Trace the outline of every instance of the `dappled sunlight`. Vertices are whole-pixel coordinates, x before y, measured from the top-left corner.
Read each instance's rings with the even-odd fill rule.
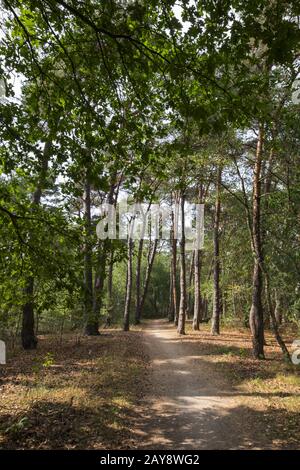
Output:
[[[140,388],[135,386],[137,379],[141,380],[144,373],[144,360],[139,354],[141,336],[137,337],[135,342],[118,330],[105,339],[104,344],[102,338],[84,339],[74,349],[74,337],[66,334],[62,346],[45,339],[38,352],[34,352],[21,358],[18,354],[9,360],[8,368],[1,370],[0,385],[1,390],[0,401],[0,440],[2,448],[30,448],[33,440],[37,448],[57,448],[61,449],[86,448],[105,448],[108,442],[113,442],[116,449],[126,442],[130,442],[134,435],[133,431],[129,425],[135,415],[134,406],[140,395]],[[73,354],[65,356],[71,350]]]
[[[259,373],[263,378],[260,382],[277,379],[277,370],[265,365],[273,361],[254,362],[250,350],[250,339],[246,334],[233,333],[229,331],[217,337],[211,337],[207,327],[204,331],[188,333],[184,336],[179,336],[174,327],[165,321],[156,321],[144,326],[145,340],[151,359],[151,385],[145,398],[141,410],[150,410],[150,413],[142,413],[138,428],[143,437],[143,448],[182,449],[231,449],[292,448],[296,446],[296,439],[290,439],[282,432],[286,427],[287,408],[284,400],[296,400],[300,393],[295,388],[295,379],[290,379],[292,390],[272,389],[250,389],[249,379],[254,381]],[[300,416],[294,407],[291,411],[291,424]],[[269,408],[270,400],[277,400],[277,410]],[[271,421],[273,427],[269,433],[267,425]],[[234,380],[230,384],[226,377],[231,375]],[[270,340],[268,348],[272,351],[273,344]],[[268,432],[264,434],[260,431],[266,428]]]

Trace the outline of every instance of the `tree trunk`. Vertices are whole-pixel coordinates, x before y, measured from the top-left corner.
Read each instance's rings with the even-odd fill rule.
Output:
[[[177,239],[175,236],[175,215],[173,210],[172,209],[171,216],[171,238],[172,260],[172,289],[173,301],[174,319],[174,323],[177,327],[178,323],[178,313],[177,290],[176,284],[177,278]]]
[[[278,310],[279,305],[278,303],[277,292],[275,292],[275,309],[274,311],[271,297],[270,276],[264,263],[264,258],[262,255],[261,259],[260,266],[262,272],[264,276],[267,305],[267,309],[268,315],[275,338],[277,342],[281,349],[284,356],[287,361],[291,362],[290,355],[285,343],[280,334],[279,329],[279,323],[276,318],[281,321],[280,318],[281,315]],[[271,192],[272,188],[272,167],[274,159],[274,149],[272,146],[269,156],[264,192],[264,196],[265,206],[267,213],[269,210],[269,196]],[[263,231],[262,229],[262,252],[264,248],[265,237],[268,234],[265,226]],[[273,140],[277,132],[276,125],[273,129]]]
[[[140,323],[141,311],[140,299],[141,295],[141,265],[143,249],[144,240],[142,237],[139,241],[139,245],[138,250],[136,268],[136,302],[135,319],[135,323],[138,324]]]
[[[262,210],[266,214],[270,211],[269,202],[269,197],[271,193],[272,189],[272,170],[274,159],[274,148],[272,147],[269,154],[268,160],[262,163],[261,177],[261,181],[265,181],[262,185],[263,195],[262,201],[263,203]],[[267,293],[265,287],[265,298],[263,302],[264,322],[264,330],[271,327],[271,321],[269,309],[267,306]],[[264,258],[265,243],[268,231],[268,227],[266,225],[267,219],[264,224],[264,218],[262,218],[261,225],[261,242],[263,257]],[[274,128],[272,134],[275,139],[274,132],[275,132]],[[266,345],[265,339],[263,344]]]
[[[235,319],[237,316],[236,301],[236,299],[234,291],[232,291],[232,301],[233,315]]]
[[[22,324],[21,335],[22,345],[24,349],[36,349],[38,341],[35,334],[34,321],[34,278],[31,274],[26,281],[26,285],[24,291],[26,300],[22,308]],[[47,141],[44,146],[43,152],[40,163],[40,168],[39,181],[36,189],[33,194],[33,206],[39,206],[43,190],[48,169],[48,165],[52,143],[51,141]]]
[[[105,241],[100,242],[98,246],[97,266],[96,271],[94,283],[93,298],[93,310],[94,326],[94,330],[88,334],[93,335],[99,335],[99,329],[98,320],[100,313],[102,305],[103,299],[103,293],[104,283],[106,272],[106,261],[107,255],[106,257],[107,249],[106,245],[108,240],[103,240]]]
[[[285,343],[280,334],[277,322],[276,321],[271,299],[271,294],[269,276],[266,270],[264,269],[263,268],[263,273],[265,277],[265,281],[267,297],[267,302],[273,330],[275,338],[277,342],[280,347],[285,358],[288,362],[291,362],[291,358],[288,350]]]
[[[200,326],[200,323],[203,317],[203,303],[201,293],[201,270],[202,264],[201,266],[202,258],[201,260],[202,252],[197,247],[194,251],[194,300],[193,323],[193,330],[198,331]],[[208,188],[205,192],[202,184],[200,184],[199,187],[198,201],[201,205],[204,201],[205,195],[207,194]]]
[[[208,317],[208,300],[206,298],[202,298],[201,301],[201,307],[202,313],[201,317],[200,322],[208,322],[209,318]]]
[[[277,290],[276,288],[275,293],[275,309],[274,313],[277,325],[280,326],[282,323],[282,311],[281,300]]]
[[[108,278],[107,282],[108,296],[108,317],[110,323],[113,318],[113,280],[114,258],[114,248],[113,239],[110,242],[109,258],[108,267]],[[113,174],[111,179],[110,190],[108,194],[108,203],[112,205],[116,208],[117,201],[118,195],[118,186],[116,191],[117,169]]]
[[[226,297],[225,292],[222,292],[222,315],[224,319],[225,319],[227,315],[226,316],[227,308],[227,301]]]
[[[262,128],[260,126],[257,144],[255,163],[253,177],[253,192],[252,215],[252,247],[254,259],[254,263],[252,283],[252,302],[249,321],[252,336],[253,350],[254,357],[258,359],[264,359],[264,325],[262,299],[262,283],[263,281],[261,268],[262,258],[261,231],[261,212],[260,208],[261,184],[261,174],[262,152],[264,136]]]
[[[219,166],[217,171],[216,194],[215,210],[214,227],[214,282],[213,305],[213,311],[211,329],[211,333],[214,335],[220,335],[220,326],[221,304],[220,277],[220,253],[219,242],[220,220],[221,205],[220,196],[220,191],[222,171],[221,167]]]
[[[114,265],[113,267],[114,261],[114,250],[112,244],[111,245],[111,250],[109,254],[108,276],[107,284],[108,294],[108,314],[111,322],[113,319],[113,271]]]
[[[92,259],[91,239],[91,189],[88,174],[85,180],[83,200],[84,220],[85,233],[84,248],[84,308],[85,328],[84,330],[85,334],[90,336],[99,335],[99,330],[98,315],[95,315],[94,311],[93,286]]]
[[[194,267],[194,305],[193,326],[193,330],[199,330],[199,326],[201,319],[202,312],[201,289],[201,250],[197,249],[195,250]]]
[[[193,251],[191,259],[189,275],[188,297],[187,302],[187,315],[189,319],[192,316],[193,312],[193,298],[192,291],[194,280],[194,275],[193,277],[194,272],[195,252],[196,251]]]
[[[172,264],[172,260],[171,258],[170,268],[169,287],[169,302],[168,315],[168,319],[170,322],[174,322],[174,311],[173,292],[173,283]]]
[[[37,345],[37,337],[35,336],[34,325],[34,303],[33,299],[34,289],[34,279],[35,278],[31,277],[27,279],[27,284],[25,288],[25,294],[28,301],[23,305],[22,312],[22,327],[21,334],[22,344],[23,348],[28,350],[32,349],[36,349]]]
[[[185,333],[186,308],[186,274],[185,251],[185,216],[184,212],[185,196],[183,192],[181,194],[181,201],[180,205],[181,213],[181,230],[180,253],[180,300],[178,320],[178,327],[177,329],[178,333],[184,335]]]
[[[130,323],[130,311],[131,307],[132,285],[132,263],[133,245],[133,241],[131,237],[131,234],[129,234],[128,239],[128,253],[127,268],[126,291],[125,305],[124,314],[124,319],[123,330],[125,331],[129,331]]]
[[[144,287],[140,304],[140,315],[142,314],[144,307],[145,301],[147,296],[150,280],[152,270],[156,253],[157,249],[158,241],[156,238],[153,243],[152,250],[151,249],[151,243],[149,247],[149,251],[148,262],[145,277]]]

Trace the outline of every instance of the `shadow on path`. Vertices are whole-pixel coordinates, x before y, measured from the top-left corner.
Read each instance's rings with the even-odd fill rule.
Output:
[[[206,354],[202,355],[197,342],[189,341],[178,336],[173,326],[164,320],[156,320],[146,325],[144,332],[146,349],[151,359],[152,366],[151,381],[149,391],[143,402],[138,425],[138,429],[142,442],[140,448],[152,449],[259,449],[294,448],[296,441],[292,439],[288,442],[281,438],[281,424],[278,424],[277,429],[270,429],[270,423],[276,423],[278,414],[283,410],[271,410],[266,413],[244,405],[241,400],[243,393],[230,386],[205,358]],[[262,399],[270,395],[261,393]],[[291,420],[298,419],[296,415]],[[260,394],[254,394],[257,398]]]

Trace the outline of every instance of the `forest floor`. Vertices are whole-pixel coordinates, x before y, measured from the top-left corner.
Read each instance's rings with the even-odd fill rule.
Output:
[[[283,362],[279,351],[271,335],[266,332],[266,361],[254,361],[251,355],[251,342],[248,331],[244,329],[223,328],[221,336],[211,336],[208,325],[201,325],[201,331],[193,332],[189,322],[186,336],[178,336],[174,327],[167,322],[158,320],[148,324],[145,329],[145,342],[151,361],[152,385],[152,394],[148,393],[144,406],[145,413],[141,421],[141,428],[144,437],[141,448],[180,449],[285,449],[300,448],[299,437],[300,413],[300,371]]]
[[[211,337],[207,325],[201,325],[201,332],[193,332],[188,322],[186,336],[178,336],[173,326],[164,320],[153,320],[127,333],[112,329],[106,330],[98,337],[79,337],[74,334],[66,334],[59,340],[51,335],[40,336],[38,350],[26,352],[17,349],[9,356],[7,365],[0,367],[0,448],[5,449],[191,449],[281,449],[300,448],[298,435],[300,420],[300,371],[284,363],[271,335],[267,334],[266,361],[254,361],[251,356],[251,343],[248,330],[223,327],[221,336]]]
[[[99,337],[79,337],[73,334],[65,334],[60,342],[54,335],[39,336],[39,342],[37,351],[27,351],[17,350],[8,358],[7,365],[0,367],[0,449],[92,449],[131,448],[135,446],[136,437],[133,431],[133,424],[135,417],[135,406],[141,399],[147,375],[148,358],[143,355],[141,332],[133,331],[126,333],[115,330],[104,330]]]

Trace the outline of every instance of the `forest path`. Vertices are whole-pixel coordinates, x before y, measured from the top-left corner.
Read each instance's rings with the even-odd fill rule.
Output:
[[[138,448],[151,449],[247,449],[272,448],[272,442],[265,442],[261,431],[257,417],[252,409],[242,405],[239,395],[213,367],[199,351],[199,345],[188,336],[180,337],[173,325],[164,320],[155,320],[145,324],[144,337],[146,351],[151,361],[151,382],[149,391],[142,404],[141,423],[137,426],[142,437],[142,445]]]

